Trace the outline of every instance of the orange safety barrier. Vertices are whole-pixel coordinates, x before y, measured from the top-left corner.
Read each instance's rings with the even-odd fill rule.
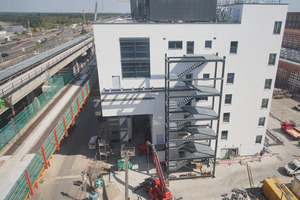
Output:
[[[30,194],[33,195],[33,191],[32,187],[31,182],[28,171],[26,168],[25,171],[24,171],[28,185]]]

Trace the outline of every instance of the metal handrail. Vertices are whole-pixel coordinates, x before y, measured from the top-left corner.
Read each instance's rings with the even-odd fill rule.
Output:
[[[221,7],[221,5],[236,4],[240,4],[244,3],[251,4],[261,4],[265,3],[270,4],[280,4],[281,2],[281,0],[221,0],[223,1],[219,1],[218,3]]]

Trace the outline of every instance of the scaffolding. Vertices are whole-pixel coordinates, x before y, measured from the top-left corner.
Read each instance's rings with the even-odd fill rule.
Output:
[[[225,68],[225,57],[221,58],[217,55],[206,55],[186,55],[182,57],[168,57],[165,55],[165,130],[166,152],[165,155],[167,174],[168,180],[177,179],[182,179],[202,177],[215,177],[215,169],[217,149],[222,93],[224,72]],[[207,67],[213,77],[201,77]],[[207,100],[204,107],[199,100],[203,99]]]

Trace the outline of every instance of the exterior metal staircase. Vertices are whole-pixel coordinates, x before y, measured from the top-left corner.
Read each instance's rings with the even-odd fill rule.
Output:
[[[195,98],[196,97],[191,97],[197,94],[197,92],[196,92],[192,94],[192,96],[187,97],[183,99],[177,103],[178,108],[182,108],[180,107],[184,106]]]
[[[183,77],[198,67],[199,67],[205,63],[206,62],[197,62],[190,67],[185,70],[179,74],[178,75],[179,78],[182,78]]]
[[[172,161],[172,163],[170,163],[170,169],[169,167],[170,171],[176,171],[185,166],[190,163],[188,162],[190,161],[184,160],[180,160],[182,161]]]
[[[225,67],[225,57],[219,58],[217,52],[215,55],[211,54],[196,55],[177,57],[169,57],[165,56],[165,109],[166,113],[165,120],[166,125],[165,130],[167,147],[165,152],[165,156],[167,165],[167,174],[169,179],[184,179],[204,176],[204,174],[198,174],[194,176],[183,176],[172,173],[178,170],[179,173],[194,172],[190,167],[191,162],[197,162],[203,159],[208,159],[212,164],[212,169],[207,169],[212,172],[212,176],[215,176],[215,171],[218,137],[220,109]],[[211,78],[207,79],[202,78],[202,73],[194,70],[207,65],[210,69]],[[201,108],[201,102],[192,102],[197,97],[203,96],[211,98],[210,105],[208,108],[205,102]],[[183,72],[178,72],[177,68],[182,66]],[[221,71],[217,70],[221,64]],[[211,140],[217,141],[211,144]],[[176,71],[176,75],[172,74]],[[186,116],[187,112],[190,115]],[[183,91],[185,93],[179,93]]]

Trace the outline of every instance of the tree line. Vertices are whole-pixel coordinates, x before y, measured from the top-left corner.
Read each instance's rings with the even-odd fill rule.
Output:
[[[0,13],[0,21],[9,22],[14,22],[25,27],[28,27],[28,23],[27,19],[29,20],[31,29],[32,28],[39,28],[50,29],[57,28],[57,26],[64,26],[71,25],[71,24],[83,22],[83,14],[81,13]],[[109,13],[100,13],[102,14],[98,14],[98,18],[103,18],[103,19],[112,17],[119,16],[119,14]],[[86,22],[87,21],[93,21],[94,19],[94,13],[85,13]]]

